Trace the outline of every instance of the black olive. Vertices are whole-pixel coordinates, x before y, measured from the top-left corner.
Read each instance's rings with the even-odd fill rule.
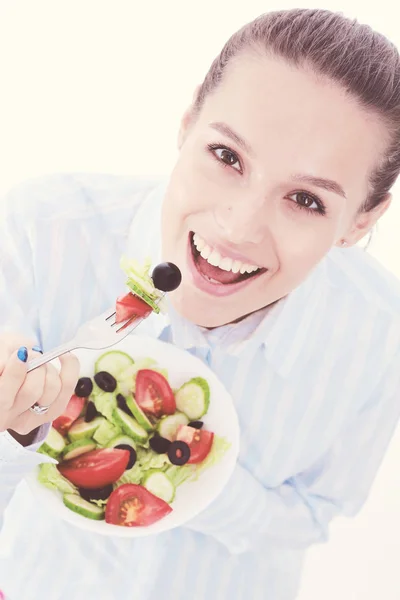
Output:
[[[202,421],[193,421],[189,423],[188,426],[198,430],[202,429],[202,428],[204,424]]]
[[[125,397],[120,393],[116,395],[116,397],[118,408],[119,408],[123,411],[131,416],[132,416],[132,414],[127,405]]]
[[[93,489],[79,488],[78,490],[81,497],[88,501],[95,500],[106,500],[111,494],[113,490],[113,484],[108,485],[101,488]]]
[[[106,392],[114,392],[117,386],[116,380],[109,372],[101,371],[94,376],[94,380],[99,388]]]
[[[166,292],[170,292],[178,288],[181,282],[182,276],[180,271],[178,267],[174,264],[170,262],[164,262],[166,263],[161,263],[155,267],[152,273],[152,279],[155,287],[160,290]]]
[[[89,397],[92,392],[93,388],[93,384],[92,380],[88,377],[81,377],[78,381],[76,386],[75,389],[75,395],[79,397]]]
[[[95,402],[89,401],[87,405],[84,421],[88,423],[94,420],[100,414],[97,410],[94,403]]]
[[[168,451],[168,457],[170,461],[173,465],[181,466],[185,464],[189,461],[191,455],[190,448],[186,442],[179,441],[172,442]]]
[[[135,450],[132,446],[130,446],[127,444],[120,444],[114,447],[117,449],[127,450],[130,452],[130,456],[128,464],[126,468],[127,470],[132,468],[135,464],[137,459],[137,454]]]
[[[150,446],[155,452],[159,454],[163,454],[167,453],[171,445],[171,441],[166,438],[164,438],[158,435],[155,435],[155,436],[151,438],[149,442]]]

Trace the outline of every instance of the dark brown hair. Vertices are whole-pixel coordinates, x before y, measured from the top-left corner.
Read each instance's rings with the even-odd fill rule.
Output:
[[[368,211],[379,205],[395,182],[400,171],[400,56],[395,46],[383,36],[367,26],[345,17],[341,14],[319,9],[295,9],[286,11],[266,13],[233,34],[211,66],[199,90],[195,103],[195,110],[200,110],[205,99],[220,83],[227,65],[239,53],[248,49],[261,50],[283,58],[298,67],[311,67],[315,72],[326,76],[337,82],[365,108],[377,114],[387,126],[390,136],[390,142],[384,156],[370,177],[371,191],[363,206],[364,210]]]

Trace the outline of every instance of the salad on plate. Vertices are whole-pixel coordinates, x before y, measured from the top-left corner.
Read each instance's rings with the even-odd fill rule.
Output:
[[[92,376],[81,376],[64,413],[54,421],[47,437],[38,451],[58,461],[57,463],[44,463],[39,466],[38,479],[41,484],[62,495],[64,506],[83,517],[125,527],[150,526],[171,513],[178,488],[183,484],[197,479],[202,472],[219,461],[230,447],[229,442],[208,429],[205,423],[210,403],[210,387],[205,377],[191,377],[176,389],[171,388],[167,371],[152,358],[133,356],[122,350],[113,349],[102,354],[96,360]],[[180,271],[170,263],[164,263],[155,268],[150,278],[148,264],[141,268],[136,262],[123,259],[121,264],[128,276],[129,293],[116,299],[116,321],[143,317],[151,310],[159,311],[161,295],[158,290],[170,291],[180,284]]]

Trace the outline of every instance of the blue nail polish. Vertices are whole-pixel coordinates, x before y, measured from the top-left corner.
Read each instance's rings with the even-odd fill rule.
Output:
[[[20,347],[17,353],[18,358],[23,362],[27,362],[28,355],[28,351],[26,347]]]
[[[38,352],[42,354],[43,354],[43,353],[42,349],[38,346],[36,346],[32,347],[32,349],[33,351]]]

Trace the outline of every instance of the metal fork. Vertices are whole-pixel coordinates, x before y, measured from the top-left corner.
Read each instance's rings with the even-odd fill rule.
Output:
[[[65,344],[61,345],[37,358],[28,362],[27,371],[29,372],[50,361],[64,354],[77,349],[84,349],[97,350],[109,348],[118,343],[133,331],[147,317],[133,317],[127,320],[117,324],[115,321],[116,312],[113,308],[81,326],[73,339]],[[163,299],[161,298],[157,302],[157,304]]]

